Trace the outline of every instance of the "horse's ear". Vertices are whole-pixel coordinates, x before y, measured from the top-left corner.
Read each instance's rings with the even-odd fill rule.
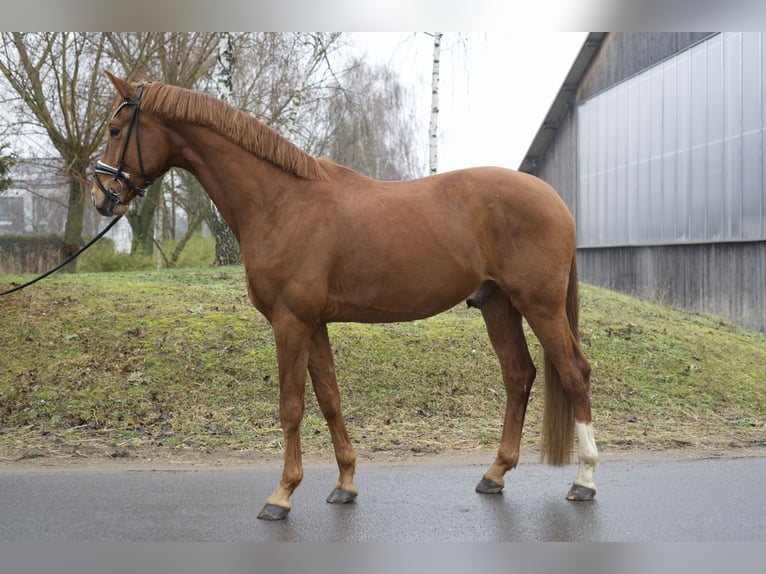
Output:
[[[135,87],[126,81],[113,75],[109,71],[105,71],[106,74],[111,82],[115,87],[119,93],[121,97],[127,100],[132,100],[135,96]]]

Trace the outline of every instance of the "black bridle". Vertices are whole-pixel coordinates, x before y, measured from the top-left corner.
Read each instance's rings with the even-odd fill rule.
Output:
[[[109,183],[116,182],[120,187],[120,193],[126,185],[135,195],[142,197],[146,195],[146,188],[152,185],[153,181],[146,177],[139,141],[139,113],[141,100],[145,86],[141,83],[137,88],[135,100],[125,100],[114,113],[114,118],[125,106],[134,106],[128,129],[116,168],[98,160],[94,169],[94,178],[97,185],[111,205],[106,211],[111,212],[116,205],[125,205],[129,202],[121,200],[121,194],[112,190],[109,184],[105,186],[100,179],[99,175],[110,176]],[[124,171],[125,156],[132,131],[135,135],[136,149],[140,171],[145,187],[138,187],[132,182],[130,174]]]

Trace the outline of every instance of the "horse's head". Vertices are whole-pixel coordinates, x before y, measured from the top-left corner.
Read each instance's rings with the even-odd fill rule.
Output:
[[[169,152],[168,137],[161,124],[149,114],[141,113],[141,102],[146,84],[133,84],[118,78],[107,72],[109,78],[119,93],[121,100],[107,126],[107,143],[101,159],[97,163],[94,170],[94,179],[91,192],[94,205],[101,215],[109,216],[125,214],[131,201],[137,196],[143,196],[154,179],[162,175],[167,169],[166,164]]]

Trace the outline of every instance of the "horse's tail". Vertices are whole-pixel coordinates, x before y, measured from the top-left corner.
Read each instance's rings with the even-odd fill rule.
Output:
[[[570,400],[564,391],[559,374],[546,353],[544,359],[545,397],[541,446],[541,459],[552,465],[561,466],[569,463],[574,440],[574,416]],[[578,276],[575,250],[571,263],[569,281],[567,290],[566,311],[570,329],[575,340],[579,342],[579,309]]]

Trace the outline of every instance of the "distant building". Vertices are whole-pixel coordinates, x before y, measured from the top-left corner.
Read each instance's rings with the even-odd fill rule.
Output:
[[[59,170],[52,160],[38,162],[20,161],[11,169],[12,186],[0,195],[0,233],[29,234],[39,234],[58,233],[63,229],[66,216],[66,180],[58,175]]]
[[[580,277],[584,281],[696,311],[715,314],[756,330],[766,330],[766,61],[766,33],[590,33],[519,168],[536,175],[554,185],[573,212],[577,224]]]

